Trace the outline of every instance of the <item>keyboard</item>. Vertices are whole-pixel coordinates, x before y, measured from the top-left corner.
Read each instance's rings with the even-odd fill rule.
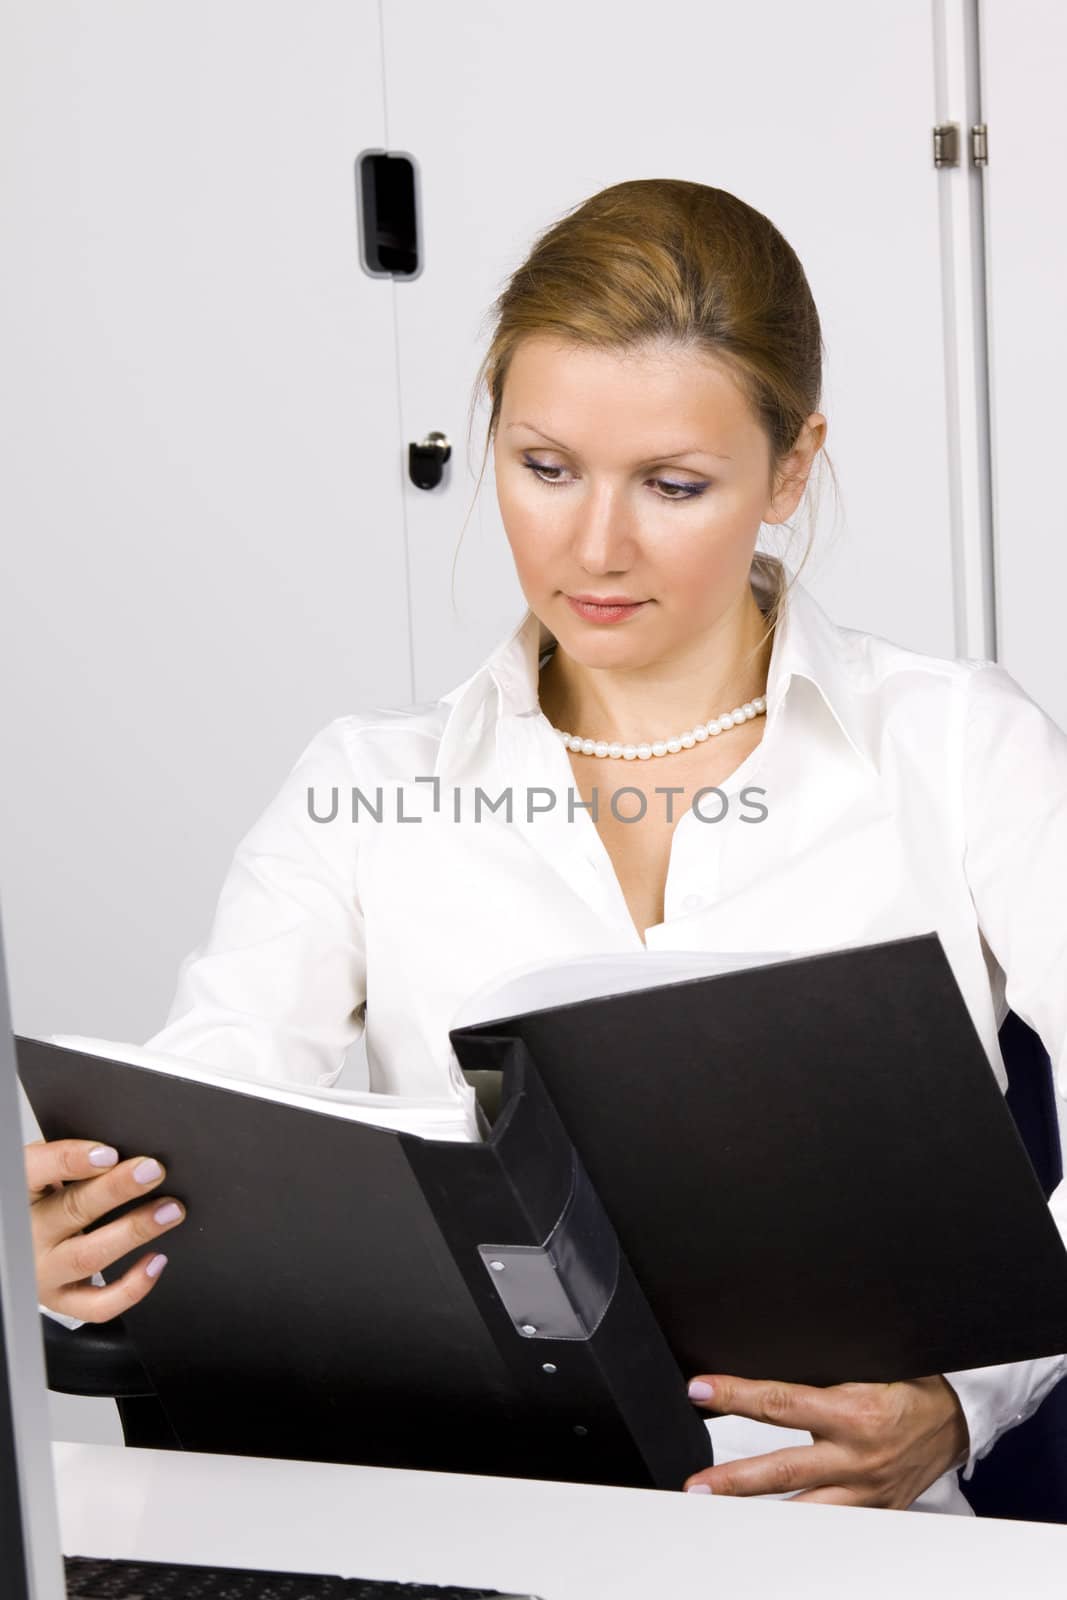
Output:
[[[68,1600],[539,1600],[536,1596],[507,1594],[492,1589],[396,1582],[388,1580],[348,1578],[337,1575],[292,1573],[239,1568],[69,1556],[64,1556]]]

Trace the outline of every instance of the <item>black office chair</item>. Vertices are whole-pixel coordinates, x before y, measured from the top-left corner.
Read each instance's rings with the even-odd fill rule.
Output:
[[[133,1447],[176,1449],[182,1448],[150,1381],[136,1354],[120,1317],[99,1325],[87,1324],[73,1331],[43,1314],[41,1318],[48,1385],[53,1392],[84,1396],[115,1399],[126,1445]]]
[[[978,1516],[1067,1523],[1067,1382],[1060,1382],[1029,1420],[1006,1433],[987,1457],[977,1464],[971,1480],[960,1486]],[[182,1448],[119,1319],[71,1331],[47,1317],[42,1317],[49,1387],[56,1392],[115,1398],[126,1444],[132,1447]],[[1009,1081],[1007,1101],[1047,1199],[1062,1177],[1062,1158],[1051,1062],[1036,1033],[1014,1013],[1009,1013],[998,1034]]]
[[[1067,1382],[1061,1380],[1030,1418],[1001,1437],[989,1455],[977,1464],[971,1480],[960,1485],[976,1515],[1067,1524]],[[1037,1034],[1011,1011],[1000,1029],[999,1038],[1008,1078],[1007,1101],[1047,1199],[1063,1177],[1063,1168],[1054,1082],[1050,1060]]]

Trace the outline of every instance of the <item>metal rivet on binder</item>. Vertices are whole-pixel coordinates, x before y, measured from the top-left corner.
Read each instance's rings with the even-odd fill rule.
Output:
[[[546,1373],[551,1375],[557,1373],[557,1368],[555,1364],[549,1363],[544,1363],[542,1370]]]
[[[503,1261],[497,1260],[492,1260],[489,1264],[492,1271],[501,1272],[505,1270],[506,1265]]]
[[[520,1331],[527,1336],[534,1336],[537,1332],[537,1328],[533,1325],[528,1323],[521,1326]]]
[[[582,1425],[575,1425],[573,1430],[575,1434],[580,1437],[587,1437],[589,1429]]]

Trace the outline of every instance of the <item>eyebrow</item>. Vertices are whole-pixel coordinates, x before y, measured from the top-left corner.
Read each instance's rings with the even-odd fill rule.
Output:
[[[722,460],[733,460],[730,456],[706,450],[699,447],[693,447],[670,453],[664,453],[654,456],[638,464],[643,466],[663,461],[667,461],[691,454],[701,454]],[[570,453],[569,448],[537,428],[533,424],[523,421],[515,421],[507,425],[507,429],[518,427],[524,427],[537,434],[551,444]]]

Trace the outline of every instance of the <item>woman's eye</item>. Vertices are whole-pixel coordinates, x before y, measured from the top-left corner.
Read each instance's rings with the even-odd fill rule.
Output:
[[[559,482],[559,478],[547,478],[542,475],[550,472],[559,473],[564,469],[556,467],[547,467],[531,462],[523,462],[522,465],[534,473],[539,480],[553,486]]]
[[[708,484],[684,484],[661,479],[648,480],[657,485],[659,490],[673,491],[669,493],[662,493],[658,496],[674,503],[695,498],[704,492]],[[546,477],[545,473],[562,474],[565,469],[554,466],[548,466],[524,460],[521,464],[536,475],[538,480],[549,486],[564,486],[564,481],[560,476]]]

